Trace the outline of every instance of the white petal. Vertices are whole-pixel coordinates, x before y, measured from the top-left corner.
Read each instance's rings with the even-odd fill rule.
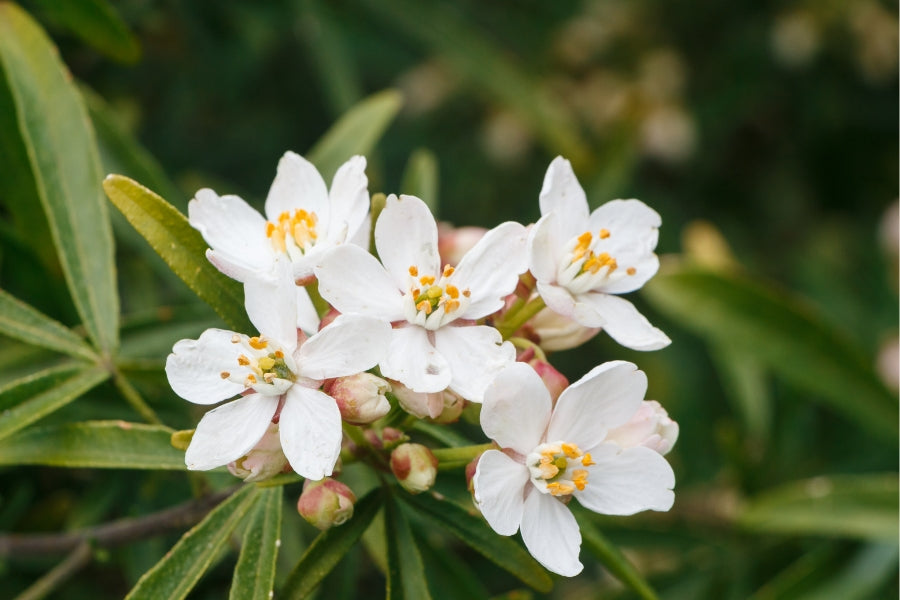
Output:
[[[501,371],[485,390],[480,418],[482,429],[487,436],[498,443],[500,447],[514,450],[525,456],[540,444],[551,413],[551,401],[549,393],[542,380],[528,364],[516,362]]]
[[[446,359],[438,352],[429,340],[427,331],[419,326],[411,325],[392,329],[387,355],[380,365],[382,375],[390,379],[395,379],[417,392],[437,392],[446,389],[451,380],[451,371]]]
[[[274,259],[274,252],[265,234],[265,221],[261,215],[240,198],[232,195],[220,197],[209,189],[200,189],[188,204],[189,223],[199,231],[212,250],[214,258],[209,258],[218,268],[230,276],[244,276],[252,273],[266,276]]]
[[[377,318],[356,315],[340,315],[331,323],[306,341],[296,353],[295,358],[298,365],[299,375],[318,380],[357,374],[373,367],[380,362],[386,351],[391,337],[391,325],[385,321]]]
[[[576,301],[566,288],[557,285],[545,283],[538,281],[537,286],[537,291],[549,309],[561,316],[575,320]]]
[[[577,180],[569,161],[561,157],[557,157],[551,163],[546,173],[539,199],[541,213],[542,217],[553,211],[558,211],[564,238],[572,237],[586,230],[589,214],[589,208],[584,191]]]
[[[527,255],[526,251],[527,231],[520,223],[506,222],[487,232],[461,260],[452,278],[454,284],[461,290],[467,289],[471,291],[470,302],[462,317],[468,319],[478,319],[499,310],[503,306],[505,297],[514,291],[518,283],[518,276],[527,269]]]
[[[620,269],[633,269],[633,275],[627,275],[628,271],[622,271],[625,275],[618,278],[614,278],[610,281],[602,285],[598,290],[606,293],[619,294],[631,292],[640,288],[650,279],[656,274],[659,268],[659,258],[653,253],[634,259],[623,258],[618,264]],[[618,260],[620,256],[612,255]]]
[[[522,464],[518,463],[503,453],[495,450],[487,450],[479,459],[473,479],[474,495],[476,504],[493,530],[501,535],[512,535],[518,530],[522,516],[524,504],[524,488],[529,482],[529,470]]]
[[[239,366],[237,360],[242,351],[241,345],[230,342],[235,332],[217,329],[207,329],[198,340],[180,340],[173,346],[173,353],[168,356],[165,369],[168,380],[174,392],[188,401],[199,404],[214,404],[244,391],[244,385],[221,378],[221,373],[234,371]]]
[[[670,344],[671,340],[660,330],[651,325],[647,319],[628,301],[617,296],[600,293],[589,292],[589,293],[577,295],[573,319],[588,327],[602,327],[617,342],[631,349],[646,351],[660,349]]]
[[[541,218],[531,229],[528,240],[529,268],[537,281],[548,284],[556,281],[558,266],[562,260],[564,246],[567,241],[560,230],[561,225],[558,213],[552,212]]]
[[[639,200],[613,200],[604,204],[596,209],[589,217],[590,231],[595,232],[605,228],[611,235],[605,240],[611,254],[629,251],[644,254],[650,253],[655,249],[658,238],[658,228],[663,224],[658,213]],[[618,258],[617,254],[612,254]]]
[[[185,455],[185,462],[189,470],[208,470],[231,462],[248,453],[262,437],[269,425],[277,407],[278,401],[277,397],[250,394],[207,412],[198,424]]]
[[[488,326],[462,326],[448,325],[434,332],[435,345],[438,351],[448,362],[452,375],[450,388],[465,399],[475,402],[481,402],[485,389],[501,369],[515,361],[515,349],[510,343],[500,344],[502,338],[498,330]]]
[[[369,210],[369,196],[367,188],[368,182],[365,172],[366,166],[366,159],[361,156],[354,156],[340,167],[334,176],[329,193],[331,208],[327,238],[333,244],[343,243],[356,234],[365,220]]]
[[[432,275],[437,277],[441,265],[437,247],[437,227],[433,216],[425,203],[416,197],[403,195],[398,198],[392,195],[388,199],[376,223],[374,234],[378,255],[386,270],[398,288],[406,289],[410,278],[409,271],[410,266],[417,266],[420,276]]]
[[[282,212],[292,213],[300,208],[317,214],[320,228],[329,222],[329,206],[327,190],[324,181],[315,166],[299,155],[289,151],[284,154],[278,164],[276,176],[269,191],[265,205],[265,213],[270,221],[276,221]]]
[[[286,400],[282,409],[279,423],[282,448],[292,468],[303,477],[312,480],[319,480],[331,474],[340,452],[342,437],[342,428],[340,412],[334,399],[322,392],[296,385],[287,393]]]
[[[295,286],[297,307],[297,314],[296,327],[309,335],[311,335],[319,330],[320,319],[313,303],[308,293],[304,287],[300,286]]]
[[[668,462],[658,452],[642,446],[621,450],[615,444],[607,443],[595,448],[591,455],[596,464],[588,467],[588,480],[584,490],[575,492],[575,496],[583,506],[598,513],[613,515],[629,515],[645,510],[668,511],[674,502],[673,490],[675,483],[674,474]]]
[[[320,257],[319,262],[315,269],[320,295],[342,313],[353,313],[385,318],[390,321],[405,320],[402,301],[402,294],[377,259],[361,248],[351,244],[346,244],[332,249]]]
[[[583,566],[578,559],[581,543],[581,534],[575,518],[567,507],[551,495],[532,490],[526,498],[523,517],[520,527],[523,540],[531,555],[547,569],[558,574],[571,577],[581,573]]]
[[[608,431],[627,422],[639,410],[647,388],[647,376],[633,364],[625,361],[611,361],[598,366],[562,392],[554,409],[547,432],[547,441],[562,441],[576,444],[583,450],[589,450],[603,441]]]
[[[297,298],[296,286],[290,269],[290,261],[285,258],[279,258],[275,265],[275,278],[271,280],[254,280],[244,283],[245,307],[249,318],[260,334],[278,342],[290,354],[296,346]]]

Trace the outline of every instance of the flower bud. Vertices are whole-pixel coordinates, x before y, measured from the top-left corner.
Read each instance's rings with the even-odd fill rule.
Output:
[[[352,517],[356,498],[352,491],[344,484],[336,480],[327,477],[319,481],[306,480],[297,505],[298,512],[308,522],[320,530],[325,530],[333,526],[341,525]]]
[[[442,409],[440,413],[432,419],[435,423],[442,424],[449,424],[458,421],[466,405],[466,401],[456,393],[446,390],[442,393]]]
[[[248,454],[227,465],[228,470],[235,476],[240,478],[247,482],[254,482],[268,479],[285,471],[289,466],[280,444],[279,429],[278,424],[270,423],[268,429],[260,440]]]
[[[678,437],[679,429],[677,422],[673,421],[657,401],[643,401],[641,406],[627,423],[609,431],[605,441],[611,441],[624,448],[640,446],[645,446],[663,455],[667,454],[673,447]]]
[[[344,421],[356,425],[362,425],[374,422],[387,414],[391,408],[390,403],[384,394],[392,389],[387,381],[369,373],[363,372],[355,375],[328,380],[323,388],[326,393],[335,399]]]
[[[438,249],[442,264],[457,265],[462,258],[487,232],[486,228],[470,226],[455,228],[451,224],[442,222],[438,226]]]
[[[431,451],[423,445],[412,443],[404,443],[399,446],[391,453],[390,464],[392,471],[403,488],[412,493],[418,493],[429,489],[434,483],[437,472],[438,461]]]
[[[599,333],[600,328],[588,328],[567,317],[548,309],[541,311],[530,320],[526,327],[530,328],[542,349],[549,351],[565,350],[579,346]]]
[[[568,379],[548,362],[537,358],[535,358],[529,361],[530,366],[538,373],[550,393],[553,402],[554,404],[561,394],[569,385]]]

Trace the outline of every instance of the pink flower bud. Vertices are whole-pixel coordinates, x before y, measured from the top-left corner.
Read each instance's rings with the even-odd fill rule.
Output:
[[[270,423],[268,429],[260,440],[248,454],[227,465],[228,470],[235,476],[240,478],[247,482],[254,482],[268,479],[285,471],[288,466],[288,462],[281,448],[278,425]]]
[[[607,436],[606,441],[612,441],[624,448],[640,446],[645,446],[663,455],[667,454],[673,447],[678,437],[679,429],[677,422],[673,421],[657,401],[643,401],[641,406],[628,422],[610,431]]]
[[[323,530],[342,524],[352,517],[356,498],[352,491],[345,484],[327,477],[319,481],[306,480],[296,508],[303,518],[318,529]]]
[[[455,228],[449,223],[441,222],[438,226],[438,249],[442,264],[457,265],[462,258],[484,235],[488,230],[484,228],[471,226],[467,227]]]
[[[442,424],[452,423],[457,420],[465,407],[465,402],[460,396],[448,390],[431,393],[416,392],[398,382],[394,381],[392,385],[392,390],[400,405],[406,412],[419,418],[431,418],[434,422]]]
[[[568,379],[548,362],[534,357],[529,363],[542,379],[550,394],[554,404],[561,394],[569,385]]]
[[[328,380],[323,388],[326,393],[335,399],[344,421],[356,425],[362,425],[374,422],[387,414],[390,410],[391,406],[384,394],[392,389],[387,381],[369,373],[363,372],[355,375]]]
[[[423,445],[412,443],[404,443],[397,447],[391,454],[390,463],[392,471],[403,488],[412,493],[418,493],[429,489],[434,483],[437,472],[438,461],[431,451]]]
[[[600,328],[589,328],[581,325],[575,321],[548,309],[541,311],[530,320],[526,326],[530,329],[541,348],[547,351],[555,351],[569,349],[579,346],[599,333]]]

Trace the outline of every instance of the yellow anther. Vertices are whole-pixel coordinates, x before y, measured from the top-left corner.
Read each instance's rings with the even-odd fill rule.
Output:
[[[450,298],[456,299],[459,295],[459,291],[457,287],[452,285],[453,284],[449,284],[444,287],[445,291]]]
[[[258,350],[264,349],[268,346],[268,342],[264,338],[255,336],[250,338],[248,342],[251,347]]]
[[[469,289],[465,289],[462,293],[463,295],[464,296],[468,298],[471,294],[471,292]]]
[[[245,384],[248,388],[252,385],[257,383],[257,381],[256,377],[252,374],[248,374],[245,381]]]
[[[419,311],[423,311],[427,314],[431,314],[432,308],[431,303],[427,300],[423,300],[416,304],[416,309]]]
[[[553,496],[570,495],[575,489],[573,486],[557,482],[547,484],[547,488]]]
[[[265,382],[271,384],[274,380],[276,376],[273,372],[268,372],[263,375]]]
[[[258,360],[258,365],[261,370],[267,371],[273,368],[275,364],[275,359],[268,357],[263,357]]]
[[[435,281],[435,277],[433,276],[425,275],[427,276],[423,276],[418,280],[424,285],[430,285],[434,283]]]
[[[626,271],[628,275],[634,275],[636,272],[636,268],[632,267],[628,267]]]
[[[442,276],[446,278],[447,277],[451,276],[454,272],[456,270],[452,266],[448,264],[449,265],[445,265],[442,274]]]
[[[585,453],[582,458],[582,465],[585,466],[590,466],[596,464],[592,459],[590,453]]]
[[[408,271],[410,276],[415,277],[419,276],[418,275],[418,271],[417,267],[413,265],[409,267]]]
[[[585,232],[577,237],[578,243],[578,247],[585,248],[589,246],[591,242],[593,237],[590,232]]]
[[[569,458],[577,458],[582,455],[580,450],[577,445],[568,443],[563,443],[561,446],[562,452]]]
[[[282,350],[276,350],[274,353],[275,358],[277,359],[284,358],[284,354]]]
[[[250,365],[250,359],[243,354],[239,356],[237,360],[239,365],[243,366],[247,366]]]
[[[587,483],[588,471],[582,469],[578,469],[573,471],[572,481],[579,491],[583,491]]]
[[[446,301],[444,305],[445,313],[449,313],[455,311],[460,305],[460,301],[453,299],[451,299]]]
[[[226,371],[224,371],[220,373],[220,377],[223,379],[228,379],[226,378],[230,377],[230,373]]]
[[[604,228],[600,230],[598,234],[601,239],[605,239],[609,238],[611,234],[610,235],[610,231]]]

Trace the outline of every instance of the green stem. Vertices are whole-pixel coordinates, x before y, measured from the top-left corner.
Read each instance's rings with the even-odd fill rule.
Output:
[[[542,310],[546,306],[542,298],[539,296],[532,299],[520,309],[511,314],[507,313],[506,318],[495,326],[500,332],[504,340],[507,339],[529,320]]]
[[[466,465],[483,452],[490,449],[494,448],[494,443],[486,443],[486,444],[449,448],[432,449],[432,452],[438,460],[439,466],[439,470],[454,468]]]
[[[517,337],[510,337],[507,341],[511,342],[515,347],[526,349],[533,349],[535,353],[535,357],[540,360],[546,362],[546,355],[542,348],[537,344],[525,338]]]
[[[164,424],[154,411],[144,400],[139,393],[123,375],[117,369],[113,371],[113,377],[114,383],[125,399],[138,413],[147,423],[160,425]]]

